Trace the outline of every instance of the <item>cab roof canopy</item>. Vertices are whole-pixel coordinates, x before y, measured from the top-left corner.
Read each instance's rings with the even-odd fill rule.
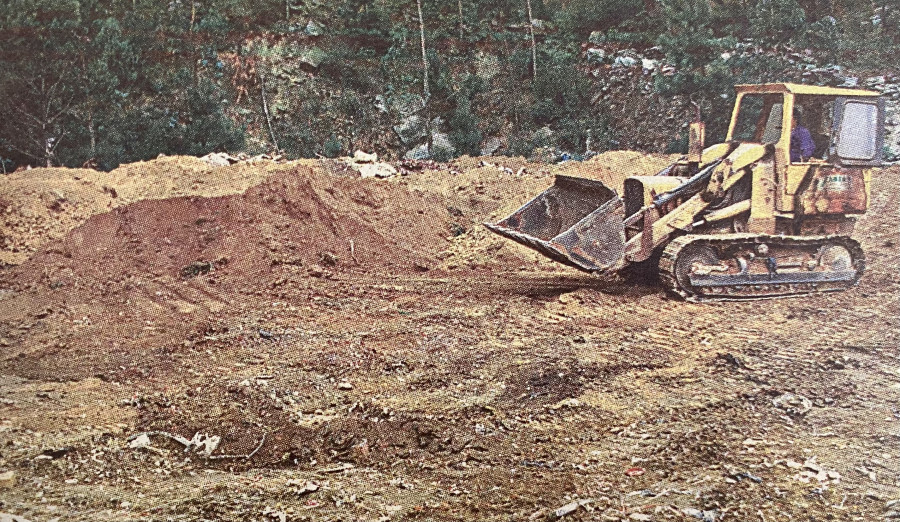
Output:
[[[847,96],[877,97],[881,93],[874,91],[857,89],[826,87],[810,85],[789,83],[769,83],[765,84],[744,84],[736,85],[735,89],[737,93],[757,93],[761,94],[778,93],[790,93],[804,95]]]

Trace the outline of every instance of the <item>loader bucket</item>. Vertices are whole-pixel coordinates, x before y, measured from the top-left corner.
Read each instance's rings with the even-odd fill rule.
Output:
[[[486,227],[498,234],[518,242],[564,264],[589,272],[600,272],[619,269],[624,256],[624,205],[616,192],[598,181],[567,176],[558,175],[553,185],[507,217],[496,224],[485,223]]]

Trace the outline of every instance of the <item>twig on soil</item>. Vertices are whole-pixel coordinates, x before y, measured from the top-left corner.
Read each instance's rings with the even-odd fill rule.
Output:
[[[331,468],[327,468],[322,470],[318,470],[317,473],[334,473],[339,472],[346,471],[353,468],[353,465],[346,463],[339,466]]]
[[[149,431],[135,434],[131,436],[126,440],[130,442],[142,436],[160,436],[168,438],[184,446],[186,452],[195,446],[200,447],[193,440],[189,440],[184,437],[164,431]],[[259,443],[251,453],[244,455],[211,455],[200,453],[203,458],[210,460],[235,459],[242,459],[249,460],[261,449],[266,439],[266,433],[264,433]]]
[[[162,436],[170,439],[186,447],[191,446],[191,441],[185,438],[168,432],[162,431],[150,431],[135,434],[129,437],[126,441],[130,442],[142,436]]]
[[[215,460],[230,459],[242,459],[249,460],[260,450],[264,443],[266,439],[266,434],[264,433],[259,443],[254,450],[250,453],[246,455],[219,455],[206,457],[209,459]]]
[[[266,434],[264,433],[258,446],[249,454],[245,457],[249,460],[250,459],[260,450],[264,443],[266,438]]]
[[[359,264],[359,262],[355,255],[355,247],[353,239],[349,239],[350,251],[351,257],[356,264]]]

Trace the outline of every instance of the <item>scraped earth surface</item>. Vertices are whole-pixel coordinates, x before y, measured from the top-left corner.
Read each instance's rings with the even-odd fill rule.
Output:
[[[615,185],[628,175],[655,172],[671,159],[617,151],[588,162],[549,167],[506,158],[462,159],[455,163],[386,180],[361,179],[334,162],[304,162],[261,173],[248,168],[246,187],[211,193],[139,198],[72,219],[0,271],[0,474],[0,510],[33,520],[196,520],[251,521],[337,520],[669,520],[692,521],[883,520],[900,513],[900,373],[897,259],[900,167],[875,175],[871,208],[855,231],[868,256],[868,268],[858,288],[842,293],[772,301],[691,304],[669,298],[654,282],[592,277],[547,261],[530,251],[486,232],[480,223],[500,218],[552,183],[553,173],[584,175]],[[219,438],[218,445],[184,447],[197,434]]]

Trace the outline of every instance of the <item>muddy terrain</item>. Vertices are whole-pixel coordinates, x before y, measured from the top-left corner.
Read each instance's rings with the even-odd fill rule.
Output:
[[[0,270],[0,510],[34,521],[223,521],[552,520],[653,521],[867,521],[900,518],[900,285],[897,252],[900,241],[900,167],[888,168],[874,177],[871,211],[859,220],[855,233],[867,254],[867,269],[859,286],[848,292],[780,300],[694,304],[668,297],[653,279],[598,278],[561,266],[486,231],[480,224],[503,216],[543,189],[560,173],[594,177],[614,186],[628,175],[654,173],[671,159],[616,151],[583,163],[546,166],[508,158],[461,159],[452,164],[411,166],[390,179],[363,179],[339,160],[189,169],[186,158],[166,158],[114,175],[79,170],[36,169],[0,186],[4,265]]]

